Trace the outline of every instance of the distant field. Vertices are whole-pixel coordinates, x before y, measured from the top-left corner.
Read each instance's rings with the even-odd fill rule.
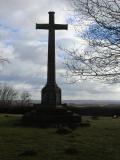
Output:
[[[12,115],[0,114],[0,159],[3,160],[120,160],[120,118],[114,119],[110,117],[106,118],[100,118],[97,120],[91,119],[91,117],[83,117],[83,121],[90,121],[91,127],[80,127],[75,130],[71,133],[65,135],[61,135],[57,134],[55,128],[43,129],[31,127],[24,127],[20,125],[21,115]]]

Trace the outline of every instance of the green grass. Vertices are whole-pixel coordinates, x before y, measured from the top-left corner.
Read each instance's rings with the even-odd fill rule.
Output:
[[[0,114],[0,159],[3,160],[74,160],[72,159],[79,160],[120,160],[120,118],[116,119],[108,118],[101,118],[98,120],[92,120],[91,117],[83,117],[83,121],[89,120],[91,125],[90,127],[80,127],[75,130],[71,133],[66,135],[60,135],[56,133],[56,129],[52,128],[44,129],[32,127],[24,127],[19,124],[21,117],[20,115],[10,115]]]

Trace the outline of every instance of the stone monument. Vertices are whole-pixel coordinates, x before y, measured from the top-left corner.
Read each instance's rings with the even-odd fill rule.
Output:
[[[69,25],[55,24],[54,21],[54,16],[55,12],[49,12],[49,24],[36,24],[36,29],[45,29],[49,30],[48,45],[48,56],[47,75],[47,82],[45,86],[42,90],[42,94],[41,99],[42,101],[40,106],[40,104],[34,105],[34,108],[29,112],[25,113],[22,119],[23,124],[27,125],[31,125],[44,127],[48,127],[52,126],[56,127],[61,128],[61,126],[75,127],[76,126],[81,122],[81,116],[76,114],[76,112],[72,111],[69,109],[64,106],[66,105],[61,105],[61,89],[57,86],[56,81],[56,75],[55,70],[56,72],[55,65],[55,30],[67,30],[68,26]]]
[[[49,31],[48,42],[48,57],[47,74],[47,82],[45,86],[42,90],[41,97],[41,104],[44,105],[48,105],[53,106],[60,105],[61,103],[61,90],[58,86],[56,82],[56,75],[55,58],[55,30],[66,30],[68,29],[68,25],[59,24],[55,24],[54,21],[54,16],[55,12],[48,12],[49,14],[49,24],[36,24],[36,29],[45,29]]]

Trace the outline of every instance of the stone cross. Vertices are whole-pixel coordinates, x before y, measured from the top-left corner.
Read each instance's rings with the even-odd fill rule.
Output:
[[[61,103],[61,89],[57,86],[56,81],[55,64],[55,30],[66,30],[68,29],[68,25],[59,24],[55,24],[54,21],[54,16],[55,12],[48,12],[49,14],[49,24],[36,24],[36,29],[44,29],[49,30],[48,43],[48,57],[47,74],[47,82],[46,86],[42,89],[42,94],[41,101],[42,99],[42,104],[49,105],[60,105]]]

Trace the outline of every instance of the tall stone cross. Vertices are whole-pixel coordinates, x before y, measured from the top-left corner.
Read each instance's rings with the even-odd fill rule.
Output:
[[[54,105],[52,106],[60,105],[61,103],[61,89],[57,86],[56,81],[56,74],[55,70],[56,72],[55,65],[55,30],[66,30],[68,29],[68,25],[59,24],[55,24],[54,21],[54,16],[55,12],[48,12],[49,14],[49,24],[36,24],[36,29],[44,29],[49,30],[48,43],[48,57],[47,74],[47,83],[43,89],[42,88],[41,100],[43,101],[41,101],[43,105]]]

